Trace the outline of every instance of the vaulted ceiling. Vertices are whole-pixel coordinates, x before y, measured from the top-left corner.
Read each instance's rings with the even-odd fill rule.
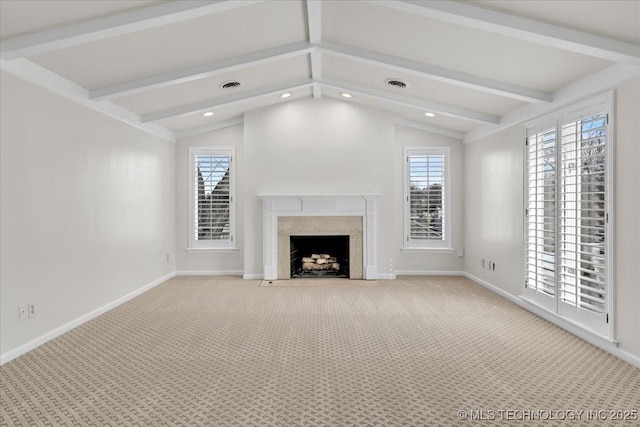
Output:
[[[389,110],[401,123],[469,141],[611,87],[640,74],[640,1],[498,1],[302,0],[152,1],[2,0],[0,12],[0,63],[2,69],[169,141],[242,122],[244,112],[302,98],[328,97]],[[406,87],[388,84],[389,80],[401,81]],[[229,82],[239,82],[240,86],[223,88]]]

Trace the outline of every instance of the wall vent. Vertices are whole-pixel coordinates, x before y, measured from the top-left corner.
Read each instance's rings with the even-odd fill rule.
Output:
[[[228,82],[221,84],[221,88],[224,89],[236,88],[240,86],[241,85],[240,82],[235,81],[232,81]]]
[[[408,85],[404,82],[396,79],[388,79],[384,81],[390,86],[397,88],[406,88],[407,86]]]

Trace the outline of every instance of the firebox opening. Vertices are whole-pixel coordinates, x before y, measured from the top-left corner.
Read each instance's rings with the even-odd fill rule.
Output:
[[[291,260],[291,278],[301,277],[306,278],[349,278],[349,236],[290,236]]]

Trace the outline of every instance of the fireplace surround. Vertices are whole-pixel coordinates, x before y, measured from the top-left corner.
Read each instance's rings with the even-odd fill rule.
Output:
[[[265,280],[285,280],[291,277],[290,237],[298,235],[303,236],[349,236],[349,278],[354,279],[377,280],[376,249],[376,202],[379,195],[305,196],[260,195],[263,205],[263,259]]]

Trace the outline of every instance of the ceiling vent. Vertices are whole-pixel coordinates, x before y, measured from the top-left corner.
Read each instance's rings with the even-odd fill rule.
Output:
[[[221,88],[223,89],[227,89],[236,88],[240,86],[240,82],[235,81],[232,81],[228,82],[221,84]]]
[[[406,88],[407,86],[407,84],[402,81],[395,79],[388,79],[384,81],[389,85],[395,88]]]

